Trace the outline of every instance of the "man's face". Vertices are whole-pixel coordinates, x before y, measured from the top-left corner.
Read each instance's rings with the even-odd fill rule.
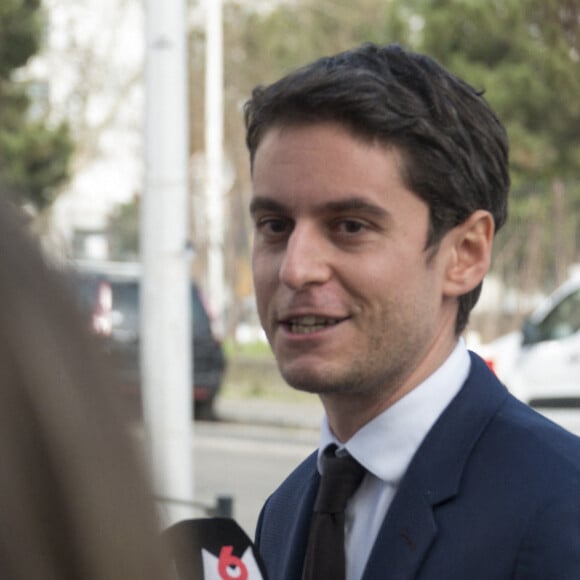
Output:
[[[335,123],[268,130],[256,152],[253,171],[253,197],[251,208],[255,231],[252,263],[259,315],[285,381],[298,389],[329,395],[340,393],[397,398],[420,373],[418,369],[428,366],[442,334],[451,339],[455,309],[446,307],[442,291],[444,269],[439,251],[429,260],[429,251],[425,250],[429,216],[428,205],[406,188],[401,179],[401,158],[395,149],[361,141]]]

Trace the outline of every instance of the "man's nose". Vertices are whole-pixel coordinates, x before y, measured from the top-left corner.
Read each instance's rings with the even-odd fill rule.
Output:
[[[287,243],[279,274],[281,282],[293,289],[298,290],[310,285],[323,283],[327,281],[332,273],[329,262],[330,252],[328,241],[313,225],[297,225],[292,232]]]

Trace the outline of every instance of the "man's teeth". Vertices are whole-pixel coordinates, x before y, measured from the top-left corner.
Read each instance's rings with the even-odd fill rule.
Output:
[[[289,320],[288,325],[290,332],[298,334],[306,334],[315,332],[329,326],[336,325],[339,320],[313,316],[306,316]]]

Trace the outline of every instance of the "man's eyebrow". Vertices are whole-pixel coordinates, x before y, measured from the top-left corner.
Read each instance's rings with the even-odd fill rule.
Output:
[[[391,214],[381,206],[371,203],[364,199],[359,197],[353,197],[345,199],[332,201],[321,204],[317,211],[321,213],[329,212],[336,213],[347,213],[352,211],[361,212],[381,217],[387,217]],[[254,197],[251,202],[249,208],[251,216],[260,211],[270,211],[278,213],[284,213],[289,210],[285,205],[273,199],[266,197]]]
[[[284,212],[287,208],[282,204],[272,199],[265,197],[254,197],[251,202],[249,208],[251,216],[252,215],[260,211],[265,211]]]
[[[381,206],[371,203],[359,197],[354,197],[347,199],[327,202],[324,206],[324,209],[339,213],[343,213],[351,211],[357,211],[371,214],[379,216],[388,216],[389,212]]]

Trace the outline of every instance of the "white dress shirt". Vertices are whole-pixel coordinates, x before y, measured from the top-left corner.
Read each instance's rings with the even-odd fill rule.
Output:
[[[398,488],[400,482],[419,446],[435,422],[461,388],[469,373],[470,359],[464,341],[460,339],[455,349],[443,365],[422,383],[355,433],[344,445],[338,441],[330,429],[326,415],[322,421],[318,460],[318,469],[320,473],[322,451],[331,443],[338,445],[337,454],[348,452],[368,471],[360,487],[348,503],[345,516],[346,580],[360,580],[381,525]]]

